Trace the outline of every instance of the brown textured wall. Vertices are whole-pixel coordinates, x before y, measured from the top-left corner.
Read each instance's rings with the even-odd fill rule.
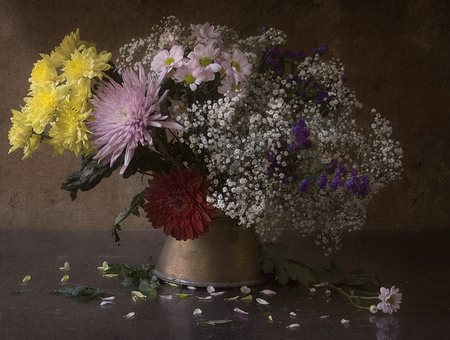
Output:
[[[99,50],[108,49],[117,57],[118,48],[135,36],[145,36],[151,25],[158,22],[163,16],[174,15],[186,23],[202,23],[221,24],[233,27],[243,36],[257,34],[261,26],[272,26],[284,30],[288,35],[287,47],[294,50],[307,49],[316,42],[329,44],[333,55],[340,58],[346,66],[348,86],[355,91],[368,113],[373,106],[389,119],[394,129],[394,138],[400,140],[404,149],[404,176],[379,194],[371,203],[365,228],[378,229],[406,229],[443,228],[449,226],[449,184],[450,180],[449,141],[450,38],[449,23],[450,3],[445,0],[376,1],[324,0],[297,1],[291,0],[164,1],[150,0],[124,0],[120,1],[88,0],[66,1],[0,0],[0,31],[1,43],[0,66],[1,91],[0,108],[0,229],[38,229],[55,228],[72,229],[109,228],[116,215],[128,204],[130,198],[141,189],[140,179],[122,180],[118,175],[114,175],[92,191],[79,194],[79,199],[72,203],[68,194],[59,189],[62,180],[79,167],[77,158],[69,153],[63,157],[52,158],[53,150],[42,146],[30,159],[22,161],[21,149],[7,156],[9,146],[7,136],[10,125],[10,108],[19,109],[27,93],[29,73],[40,53],[49,53],[67,33],[80,28],[82,39],[97,42]],[[127,228],[145,228],[145,220],[132,217],[123,226]]]

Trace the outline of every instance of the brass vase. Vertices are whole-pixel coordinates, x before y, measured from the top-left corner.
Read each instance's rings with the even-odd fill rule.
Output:
[[[226,288],[257,285],[263,283],[267,277],[262,273],[258,259],[259,251],[259,246],[254,229],[245,229],[238,226],[235,220],[223,217],[219,217],[210,228],[209,232],[194,240],[178,241],[172,237],[167,237],[153,274],[163,280],[173,283],[201,287],[206,287],[210,285],[215,287]]]

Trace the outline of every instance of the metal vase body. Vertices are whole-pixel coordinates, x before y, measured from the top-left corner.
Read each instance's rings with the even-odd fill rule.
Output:
[[[237,222],[231,218],[219,217],[214,222],[207,233],[194,240],[178,241],[172,237],[167,237],[154,271],[155,276],[168,282],[199,287],[206,287],[210,285],[222,288],[248,286],[260,284],[266,280],[266,276],[262,273],[258,259],[259,251],[259,244],[254,230],[238,227]]]

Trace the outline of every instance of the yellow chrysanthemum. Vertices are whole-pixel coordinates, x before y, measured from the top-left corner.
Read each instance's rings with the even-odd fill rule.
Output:
[[[89,102],[92,98],[91,86],[91,82],[89,78],[81,78],[77,83],[71,84],[70,88],[69,93],[70,106],[79,112],[83,112],[88,111],[93,108],[92,104]]]
[[[13,124],[9,131],[8,138],[9,136],[9,141],[12,146],[9,151],[9,154],[19,148],[24,148],[27,144],[30,138],[32,133],[32,129],[27,118],[27,114],[22,111],[12,110],[13,115],[10,120]]]
[[[46,143],[53,146],[55,151],[55,155],[62,155],[64,150],[68,150],[74,152],[77,156],[80,152],[84,154],[86,151],[91,151],[89,137],[90,132],[87,128],[85,122],[89,117],[91,112],[89,111],[81,113],[67,105],[63,105],[56,121],[51,123],[51,128],[49,134],[51,139]]]
[[[54,51],[52,51],[50,57],[55,66],[55,67],[59,67],[63,65],[64,61],[69,60],[72,54],[80,45],[80,39],[79,28],[77,31],[69,34],[65,36],[60,46],[56,47]]]
[[[53,83],[51,82],[58,83],[64,79],[60,76],[58,76],[56,68],[46,61],[50,58],[46,58],[37,61],[34,65],[29,82],[32,83],[31,87],[38,86],[42,85],[46,83]]]
[[[31,94],[30,92],[31,97],[27,97],[24,99],[27,104],[26,111],[29,120],[34,131],[38,134],[43,133],[47,125],[53,120],[55,112],[59,103],[63,100],[67,93],[68,89],[67,87],[57,86],[53,83],[33,87]]]
[[[24,154],[23,159],[29,158],[36,149],[40,146],[42,139],[41,135],[32,134],[32,130],[28,120],[26,112],[22,111],[12,110],[13,116],[11,119],[13,126],[11,127],[8,135],[10,143],[12,146],[8,153],[10,153],[14,151],[19,148],[23,148],[23,152]]]
[[[69,82],[73,83],[84,77],[91,79],[97,76],[100,80],[104,75],[103,71],[109,70],[110,66],[107,64],[111,57],[111,53],[103,51],[98,55],[95,47],[91,47],[80,52],[77,50],[71,55],[71,59],[64,62],[63,75],[67,80]]]

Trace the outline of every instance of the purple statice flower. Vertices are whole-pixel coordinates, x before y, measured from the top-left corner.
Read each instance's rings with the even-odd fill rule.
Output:
[[[329,185],[330,189],[336,189],[343,185],[343,181],[339,174],[337,174],[333,177],[333,181],[328,183],[330,184]]]
[[[300,62],[301,61],[305,60],[307,56],[303,50],[300,50],[297,54],[297,58]]]
[[[304,149],[308,149],[308,148],[312,147],[312,142],[308,139],[310,135],[310,132],[308,128],[304,119],[300,119],[298,122],[293,125],[292,130],[293,133],[295,137],[295,142],[289,145],[289,150],[292,152],[296,151],[300,146]]]
[[[319,50],[316,46],[311,48],[310,47],[309,51],[312,56],[316,56],[314,55],[319,54]]]
[[[318,51],[320,55],[324,55],[329,49],[328,45],[324,43],[322,43],[319,48]]]
[[[370,192],[370,187],[369,185],[370,181],[368,177],[364,175],[359,178],[358,179],[357,172],[354,168],[351,171],[351,176],[348,181],[348,182],[344,184],[344,189],[354,195],[363,196],[361,197],[367,196]]]
[[[299,98],[305,98],[307,96],[306,92],[302,91],[303,92],[299,92],[298,95]]]
[[[124,162],[119,174],[124,173],[130,162],[139,143],[143,145],[150,145],[154,142],[146,127],[171,128],[180,130],[184,128],[177,123],[168,120],[168,116],[161,115],[158,111],[159,105],[168,92],[158,96],[161,84],[165,76],[165,72],[161,73],[159,78],[155,83],[150,73],[147,78],[144,69],[140,64],[139,75],[135,73],[131,67],[127,68],[123,71],[123,83],[119,84],[111,79],[101,82],[92,102],[94,106],[94,111],[92,115],[96,120],[88,124],[93,135],[94,147],[101,148],[93,158],[112,165],[124,151]]]
[[[266,65],[270,67],[274,67],[278,66],[278,61],[274,58],[270,56],[268,56],[265,61]]]
[[[336,169],[337,165],[337,160],[333,158],[328,166],[325,170],[325,171],[327,174],[331,174]]]
[[[293,81],[299,84],[299,82],[300,84],[302,80],[301,79],[298,75],[293,75],[292,78]]]
[[[317,83],[314,83],[313,86],[315,90],[316,88],[317,93],[316,100],[318,101],[322,101],[326,98],[327,98],[328,93]]]
[[[285,49],[283,53],[283,57],[284,56],[291,59],[295,59],[297,58],[297,54],[293,51],[291,50]]]
[[[336,175],[341,175],[345,173],[345,166],[342,164],[338,166],[338,171],[337,169]]]
[[[304,180],[301,184],[299,189],[297,190],[301,193],[303,193],[307,191],[312,182],[312,180],[308,178]]]
[[[322,177],[321,175],[317,181],[317,185],[320,189],[324,189],[328,181],[327,175],[322,175]]]
[[[345,85],[345,83],[346,83],[348,79],[343,75],[342,74],[341,79]]]
[[[263,34],[267,33],[270,29],[272,27],[264,26],[261,28],[261,33]]]

